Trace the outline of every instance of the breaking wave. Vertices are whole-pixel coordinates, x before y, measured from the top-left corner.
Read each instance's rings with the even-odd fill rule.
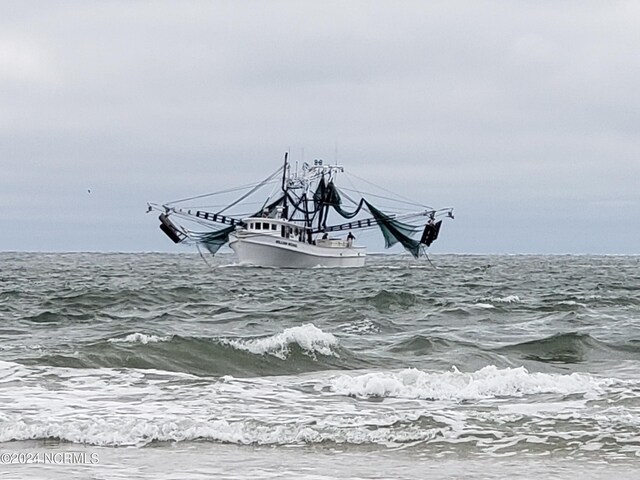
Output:
[[[275,375],[340,368],[351,370],[377,365],[388,368],[424,367],[425,361],[438,368],[447,367],[456,362],[450,352],[466,352],[467,363],[458,364],[465,368],[477,368],[489,364],[504,366],[534,366],[530,362],[550,364],[575,364],[593,360],[634,360],[640,348],[633,340],[619,345],[609,344],[582,333],[564,333],[514,344],[488,348],[471,341],[453,337],[418,334],[399,338],[374,352],[362,349],[352,350],[345,347],[335,335],[309,323],[300,326],[290,327],[271,335],[255,337],[197,337],[177,335],[162,335],[140,332],[127,333],[100,341],[78,345],[71,350],[60,349],[53,351],[37,346],[6,345],[1,350],[23,353],[20,363],[31,365],[45,365],[76,368],[123,368],[156,369],[206,376],[234,375],[238,376]],[[367,321],[336,325],[337,330],[351,339],[354,335],[362,338],[380,331],[379,325]],[[379,357],[383,351],[393,356]]]
[[[20,408],[5,409],[0,431],[0,442],[32,440],[51,440],[103,446],[144,446],[156,442],[203,441],[241,445],[304,445],[328,443],[401,447],[419,444],[421,449],[453,450],[463,442],[479,450],[509,449],[520,441],[530,442],[547,452],[557,449],[574,449],[571,440],[586,451],[600,450],[605,429],[617,445],[627,444],[630,456],[639,451],[634,441],[638,424],[623,401],[600,414],[602,424],[593,424],[592,414],[587,411],[592,401],[632,394],[638,384],[583,374],[548,374],[529,372],[523,368],[498,368],[492,365],[472,372],[406,370],[345,374],[314,373],[301,378],[297,376],[237,379],[232,377],[202,379],[196,376],[158,371],[95,369],[78,370],[44,366],[32,367],[0,361],[0,382],[15,381],[17,395],[22,398]],[[353,397],[356,415],[345,409],[344,396]],[[43,379],[56,379],[57,389],[51,393]],[[481,429],[485,441],[477,441]],[[500,426],[507,422],[509,430]]]
[[[282,332],[265,338],[246,340],[223,340],[223,343],[230,345],[237,349],[246,351],[258,355],[268,354],[284,360],[291,354],[292,347],[295,346],[299,348],[301,352],[315,358],[316,354],[327,356],[339,356],[334,349],[339,344],[333,334],[324,332],[312,324],[304,324],[306,325],[288,328]]]
[[[378,444],[385,445],[428,440],[436,436],[439,429],[400,428],[382,425],[371,425],[348,427],[320,428],[316,425],[294,424],[269,425],[250,421],[229,421],[222,419],[198,422],[186,420],[167,420],[153,421],[138,418],[109,421],[54,422],[44,425],[19,422],[0,432],[0,442],[30,440],[56,440],[75,443],[103,446],[143,446],[156,442],[206,441],[242,445],[266,445],[270,446],[316,444],[328,442],[357,445]]]
[[[517,295],[506,295],[508,296],[500,297],[494,297],[484,298],[483,297],[482,302],[490,302],[496,303],[507,304],[522,303],[522,302],[521,298]]]
[[[270,336],[237,338],[227,337],[193,337],[177,335],[163,336],[147,333],[135,332],[80,346],[72,352],[60,351],[36,357],[23,358],[20,362],[30,365],[49,365],[59,367],[84,368],[123,368],[156,369],[200,375],[237,375],[242,376],[265,375],[276,375],[302,371],[312,371],[336,368],[357,368],[364,365],[363,361],[357,359],[347,350],[341,346],[335,336],[310,323],[289,328]]]
[[[113,343],[139,343],[143,344],[163,342],[169,341],[171,337],[162,337],[154,335],[149,335],[137,332],[128,335],[123,338],[111,338],[106,341]]]
[[[452,371],[444,373],[430,373],[415,369],[408,369],[395,373],[370,373],[356,376],[342,375],[332,378],[330,387],[332,392],[355,397],[394,397],[398,398],[464,401],[500,397],[519,397],[525,395],[547,393],[564,394],[595,394],[601,392],[601,382],[586,374],[556,375],[541,373],[530,373],[524,367],[500,369],[494,366],[488,366],[471,373],[462,373],[454,367]]]

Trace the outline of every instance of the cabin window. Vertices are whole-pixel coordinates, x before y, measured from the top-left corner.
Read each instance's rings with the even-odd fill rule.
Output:
[[[254,223],[250,223],[249,226],[250,229],[254,229]]]
[[[269,230],[269,224],[265,222],[266,223],[262,223],[262,228],[265,230]]]
[[[271,226],[271,230],[275,231],[277,230],[277,226],[276,224],[272,224]]]
[[[255,225],[255,229],[258,230],[262,229],[261,228],[261,224],[260,223],[256,223]]]

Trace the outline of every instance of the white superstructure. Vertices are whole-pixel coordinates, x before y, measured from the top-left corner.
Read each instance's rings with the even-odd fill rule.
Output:
[[[305,268],[318,266],[329,267],[359,267],[364,265],[366,256],[366,247],[354,246],[351,241],[344,239],[330,238],[313,240],[309,241],[311,235],[307,228],[282,219],[252,217],[244,219],[245,227],[236,229],[229,237],[229,245],[238,256],[240,263],[268,267],[293,268]]]

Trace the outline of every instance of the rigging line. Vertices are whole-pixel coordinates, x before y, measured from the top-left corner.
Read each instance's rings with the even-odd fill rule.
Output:
[[[362,199],[363,195],[362,194],[353,183],[349,177],[351,175],[345,175],[345,176],[347,180],[353,188],[355,190],[351,190],[344,188],[339,189],[339,191],[342,190],[354,191],[359,194]],[[343,195],[355,204],[358,202],[354,202],[348,195],[343,192],[342,191]]]
[[[220,214],[232,207],[236,205],[249,196],[266,184],[271,180],[277,175],[279,175],[283,167],[279,167],[277,170],[251,190],[223,209],[216,213]]]
[[[343,187],[338,188],[338,187],[334,185],[334,188],[352,203],[352,204],[357,206],[360,202],[359,201],[357,202],[351,198],[348,194],[344,193],[344,190],[350,191],[354,191],[360,195],[361,199],[363,198],[362,194],[355,186],[347,176],[347,180],[354,188],[354,190],[347,189]],[[368,209],[364,205],[365,211],[369,212],[368,211]]]
[[[261,210],[264,210],[265,208],[269,203],[269,202],[276,192],[278,188],[278,185],[274,185],[273,189],[272,190],[264,202],[262,202],[262,205]],[[253,204],[255,203],[259,204],[261,202],[254,202],[249,204]]]
[[[371,213],[367,207],[363,198],[362,198],[360,202],[355,202],[350,196],[343,192],[341,192],[343,196],[353,203],[356,207],[357,208],[361,201],[362,203],[362,207],[361,207],[365,212]]]
[[[256,182],[224,190],[214,192],[181,199],[168,202],[164,205],[171,205],[177,203],[193,200],[226,193],[231,193],[253,187],[261,184],[265,184],[272,179],[272,178],[276,173],[277,175],[282,168],[281,166],[278,171],[268,177],[266,182],[264,180],[260,182]]]
[[[191,205],[184,207],[180,208],[193,210],[196,209],[204,210],[209,209],[213,209],[225,207],[227,206],[226,202],[225,204],[205,205]],[[243,203],[243,206],[257,205],[261,205],[264,203],[261,201],[258,201],[254,202],[247,202]]]
[[[204,261],[210,268],[213,268],[209,263],[205,257],[202,253],[200,247],[200,242],[196,241],[196,245],[198,252],[200,255],[200,256]]]
[[[354,191],[364,196],[364,194],[369,196],[378,198],[395,202],[402,203],[414,206],[418,206],[423,207],[428,209],[432,209],[432,207],[413,201],[406,201],[395,198],[379,195],[369,192],[361,192],[356,190]],[[353,192],[354,190],[346,188],[345,186],[340,189]]]
[[[376,202],[376,207],[380,209],[382,211],[401,213],[411,213],[416,211],[414,205],[414,208],[404,207],[399,207],[394,205],[378,204]]]
[[[405,213],[393,213],[391,218],[397,219],[401,219],[410,218],[414,216],[417,217],[424,216],[424,212],[408,211],[405,208]],[[346,198],[354,204],[356,205],[359,203],[354,201],[351,197],[344,192],[345,188],[342,188],[337,190]],[[365,204],[362,208],[366,211],[370,213]],[[416,207],[415,203],[413,206]]]
[[[431,208],[426,205],[415,202],[415,201],[401,195],[399,195],[385,188],[375,184],[352,173],[346,173],[347,176],[352,176],[370,185],[380,189],[386,192],[396,196],[414,204],[422,206],[427,208]]]
[[[164,205],[170,205],[183,202],[212,196],[226,193],[230,193],[243,190],[252,187],[256,185],[256,183],[251,183],[253,184],[248,184],[241,186],[225,190],[209,193],[181,199],[168,202]]]
[[[422,247],[422,252],[427,259],[430,265],[436,270],[438,270],[438,266],[434,265],[429,256],[427,252],[425,247]]]
[[[306,206],[303,208],[300,206],[302,202],[302,196],[295,199],[287,192],[288,199],[292,202],[293,211],[290,216],[292,217],[297,211],[301,212],[302,214],[311,215],[315,215],[319,210],[309,210]]]
[[[380,189],[381,190],[396,196],[397,198],[401,198],[409,202],[417,205],[426,206],[416,202],[413,200],[398,194],[385,188],[375,184],[367,180],[352,173],[346,173],[346,176],[352,176],[370,185]]]
[[[415,212],[415,210],[396,206],[390,206],[384,205],[386,206],[377,206],[381,208],[388,210],[398,210],[406,212]],[[354,201],[349,195],[344,192],[344,190],[352,191],[353,190],[342,188],[338,189],[339,193],[340,193],[348,200],[355,205],[358,205],[358,202]],[[410,206],[415,207],[420,205],[412,204]],[[365,207],[362,207],[367,211],[369,210]],[[416,215],[420,215],[417,212]]]

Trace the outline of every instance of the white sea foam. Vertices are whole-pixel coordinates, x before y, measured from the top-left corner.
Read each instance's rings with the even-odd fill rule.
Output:
[[[20,373],[24,373],[27,368],[22,365],[12,362],[8,362],[0,360],[0,383],[11,381]]]
[[[562,305],[573,306],[577,306],[585,308],[587,308],[587,305],[583,303],[578,302],[574,300],[568,300],[564,301],[560,301],[559,304]]]
[[[358,397],[387,397],[465,401],[507,396],[518,397],[525,395],[545,393],[572,394],[594,394],[601,390],[599,381],[586,374],[556,375],[541,373],[529,373],[524,367],[500,369],[494,366],[487,366],[475,372],[463,373],[454,368],[451,372],[437,372],[431,373],[409,368],[396,373],[370,373],[356,376],[342,375],[331,378],[330,387],[334,393]]]
[[[4,351],[27,350],[42,350],[42,345],[38,344],[29,345],[19,344],[21,345],[11,344],[7,344],[3,345],[0,345],[0,351]]]
[[[226,340],[225,342],[235,348],[248,351],[254,354],[267,354],[275,356],[281,359],[286,359],[290,353],[291,346],[296,344],[302,349],[305,354],[312,356],[319,354],[327,356],[338,356],[334,349],[337,346],[338,342],[334,335],[323,331],[314,325],[310,323],[299,326],[288,328],[277,334],[268,337],[249,340]]]
[[[505,303],[521,303],[522,301],[518,295],[508,295],[508,296],[496,298],[495,301]]]
[[[380,331],[379,327],[370,319],[366,318],[361,320],[351,323],[344,324],[339,326],[342,331],[349,334],[360,334],[375,333]]]
[[[484,309],[495,309],[496,307],[494,305],[486,303],[476,303],[473,305],[477,308]]]
[[[369,426],[353,426],[349,428],[336,428],[322,429],[315,425],[293,424],[268,425],[249,421],[239,421],[231,422],[222,419],[197,422],[186,420],[151,421],[143,418],[118,420],[114,419],[108,421],[96,420],[61,422],[53,422],[46,424],[29,424],[19,421],[3,429],[0,433],[0,442],[52,438],[60,439],[68,442],[106,446],[144,446],[154,441],[173,442],[203,440],[244,445],[295,445],[328,442],[358,444],[388,444],[427,440],[436,436],[441,429],[396,429],[384,425],[374,429]]]
[[[512,303],[521,303],[522,301],[518,295],[507,295],[509,296],[491,298],[490,300],[494,302],[511,304]]]
[[[123,338],[112,338],[108,339],[108,342],[113,343],[139,343],[143,344],[154,343],[169,341],[172,337],[162,337],[154,335],[148,335],[143,333],[135,332],[137,333],[130,334]]]
[[[629,446],[630,455],[640,454],[636,441],[640,418],[632,405],[610,406],[588,401],[589,393],[600,399],[624,391],[632,395],[639,384],[636,380],[629,383],[581,374],[566,375],[530,373],[523,369],[487,367],[472,373],[463,373],[456,370],[430,373],[418,370],[386,371],[336,376],[333,372],[314,372],[305,375],[249,378],[204,378],[168,372],[127,369],[86,369],[20,365],[0,361],[0,370],[13,385],[0,390],[0,442],[54,438],[76,443],[109,446],[143,446],[155,441],[184,441],[203,440],[244,445],[299,445],[326,442],[345,444],[375,444],[399,448],[415,442],[436,442],[438,451],[469,442],[490,453],[524,441],[545,446],[550,438],[558,439],[571,451],[583,445],[595,449],[600,438],[605,435]],[[396,397],[374,402],[365,400],[372,396]],[[521,396],[542,392],[535,402]],[[365,399],[345,398],[344,393]],[[504,422],[511,422],[508,429],[501,428]],[[460,400],[466,400],[463,405],[451,405]],[[436,402],[419,399],[441,398]],[[485,436],[479,440],[478,431]]]

